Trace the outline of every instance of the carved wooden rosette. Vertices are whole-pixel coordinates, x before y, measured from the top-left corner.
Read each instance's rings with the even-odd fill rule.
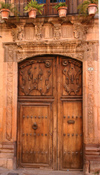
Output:
[[[13,100],[13,64],[14,63],[10,62],[8,63],[7,64],[7,106],[6,121],[6,139],[10,141],[12,137],[12,114],[13,110],[12,112]]]

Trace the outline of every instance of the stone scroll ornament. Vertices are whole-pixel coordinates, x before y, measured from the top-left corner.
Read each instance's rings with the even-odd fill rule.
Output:
[[[35,95],[34,93],[35,91],[37,95],[44,95],[48,94],[49,90],[50,92],[51,86],[51,75],[52,71],[51,67],[52,61],[48,60],[44,61],[46,60],[32,60],[30,61],[29,61],[20,66],[19,67],[19,86],[20,90],[19,95]]]
[[[82,95],[80,94],[81,92],[82,75],[82,68],[81,70],[82,65],[81,62],[73,61],[75,60],[67,59],[69,60],[64,60],[62,61],[63,69],[63,76],[64,74],[63,81],[63,85],[64,89],[67,93],[67,95]]]

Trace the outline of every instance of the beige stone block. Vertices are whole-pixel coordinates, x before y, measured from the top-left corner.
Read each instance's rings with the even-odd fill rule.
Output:
[[[93,40],[95,38],[93,33],[88,33],[87,36],[86,40]]]
[[[3,108],[0,108],[0,128],[2,128],[3,115]]]
[[[88,33],[93,33],[93,27],[91,27],[88,29]]]
[[[0,159],[0,167],[6,168],[6,165],[7,159],[1,158]]]
[[[3,149],[2,148],[1,153],[13,153],[14,155],[14,150],[8,149],[9,150]]]
[[[2,144],[0,144],[0,150],[2,148]]]
[[[12,42],[12,39],[11,30],[5,29],[4,31],[3,29],[2,38],[3,42],[6,42],[4,41],[8,42]]]
[[[100,171],[100,161],[90,161],[90,171],[91,173],[95,173]]]
[[[35,35],[35,28],[33,24],[27,24],[29,25],[25,25],[24,32],[25,40],[33,40]]]
[[[94,107],[98,107],[98,94],[94,93]]]
[[[98,109],[98,128],[100,131],[100,106]]]
[[[13,159],[7,159],[7,168],[9,169],[13,169]]]
[[[83,93],[83,110],[87,105],[87,98],[86,95],[88,94]]]
[[[99,33],[96,33],[95,35],[95,39],[98,40],[99,37]]]
[[[87,107],[88,103],[87,105],[88,102],[87,99],[88,101],[87,94],[84,94],[84,103],[83,101],[84,107]]]
[[[4,60],[4,50],[2,46],[2,42],[0,45],[0,65]]]
[[[0,158],[13,158],[14,154],[15,153],[0,153]]]
[[[18,70],[17,65],[18,64],[14,62],[13,65],[13,110],[12,125],[12,136],[13,140],[16,140],[16,135],[18,134],[16,134],[17,120],[17,89],[18,91],[17,86],[18,88],[17,82],[18,84],[17,78],[18,80],[17,74]]]
[[[98,139],[98,122],[97,111],[97,107],[93,107],[94,117],[94,131],[95,139],[97,137]]]
[[[97,39],[98,41],[99,35],[99,27],[95,27],[94,31],[95,35],[95,39]]]
[[[98,54],[97,50],[92,53],[93,60],[96,60],[97,62],[98,58]]]
[[[88,73],[89,72],[85,71],[83,73],[83,87],[87,88],[88,86],[88,81],[87,76],[88,78]]]
[[[100,145],[100,131],[98,132],[99,134],[98,142]]]
[[[61,27],[62,33],[62,38],[73,38],[73,25],[67,25],[63,24]]]
[[[3,145],[3,148],[6,149],[14,149],[14,145],[13,144],[9,144],[9,142],[7,145]]]
[[[82,108],[84,109],[83,112],[83,128],[84,136],[86,139],[87,135],[87,107]]]
[[[96,71],[97,71],[98,63],[98,61],[93,61],[93,70]]]
[[[44,24],[43,31],[43,35],[45,39],[51,39],[53,36],[53,25],[51,24]]]
[[[83,95],[88,93],[88,88],[87,87],[83,87]]]
[[[3,67],[4,74],[3,77],[4,77],[3,80],[4,78],[3,85],[3,93],[4,103],[3,104],[6,109],[6,101],[7,89],[6,91],[7,85],[7,80],[6,82],[7,78],[7,64],[8,63],[4,62]]]
[[[92,72],[94,73],[93,77],[94,75],[94,93],[98,93],[98,84],[97,75],[97,71]]]
[[[84,61],[83,64],[83,71],[87,71],[87,61]]]

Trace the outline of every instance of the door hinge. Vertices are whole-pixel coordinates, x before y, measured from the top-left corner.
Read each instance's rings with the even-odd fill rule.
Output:
[[[59,59],[59,65],[60,63],[60,57]]]
[[[50,109],[52,112],[52,105],[50,105]]]

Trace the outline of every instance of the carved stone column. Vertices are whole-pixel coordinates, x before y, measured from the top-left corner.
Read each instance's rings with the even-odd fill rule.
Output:
[[[11,141],[12,137],[12,120],[13,106],[13,63],[12,62],[8,62],[7,65],[7,93],[6,106],[7,104],[6,113],[6,139],[10,141]]]

